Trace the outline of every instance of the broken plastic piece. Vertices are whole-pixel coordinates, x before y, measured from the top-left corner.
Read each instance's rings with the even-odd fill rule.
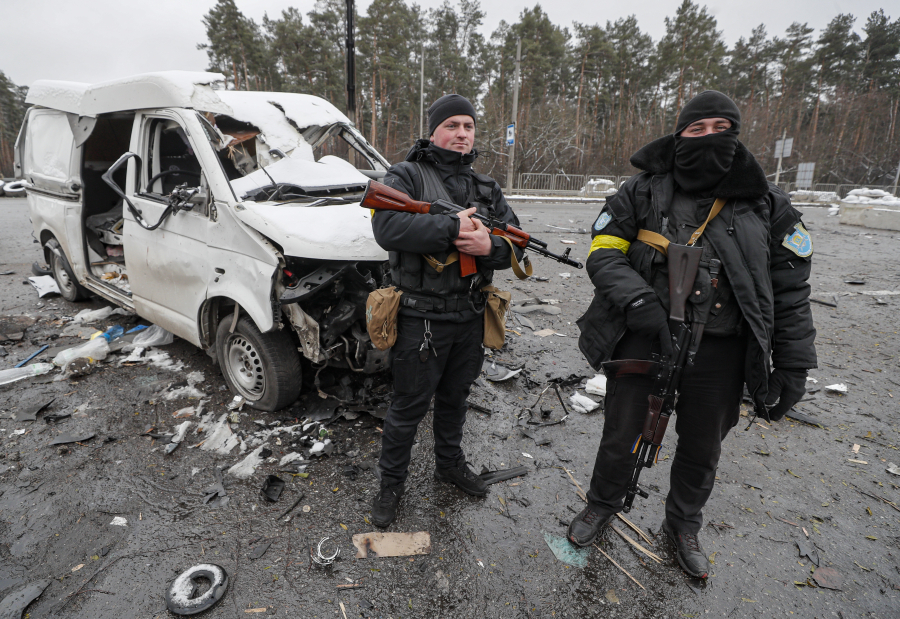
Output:
[[[492,484],[496,483],[517,477],[527,475],[529,471],[528,467],[522,466],[512,468],[489,471],[484,467],[479,477],[487,484]]]
[[[239,396],[234,396],[233,400],[227,405],[228,410],[235,410],[240,411],[245,402],[245,397],[237,395]]]
[[[590,548],[580,548],[576,547],[565,538],[561,536],[543,532],[544,539],[556,558],[560,561],[576,568],[583,568],[587,566],[588,558],[590,552]]]
[[[12,419],[17,422],[32,421],[36,421],[36,415],[54,401],[54,397],[44,398],[24,404],[20,403],[17,408],[17,412],[13,415]]]
[[[18,368],[12,368],[4,370],[0,370],[0,385],[6,384],[27,378],[48,373],[55,367],[51,364],[45,363],[37,363]]]
[[[398,533],[375,532],[357,534],[352,537],[352,542],[358,550],[356,558],[368,558],[370,551],[379,557],[398,556],[423,555],[431,553],[431,542],[430,533],[426,532]]]
[[[94,437],[95,433],[87,433],[77,434],[63,433],[50,443],[51,446],[56,445],[86,441]]]
[[[587,382],[584,389],[586,393],[599,396],[605,396],[607,387],[606,377],[603,373],[599,373]]]
[[[264,555],[270,546],[271,546],[272,542],[266,542],[259,544],[253,548],[248,556],[252,560],[258,559]]]
[[[900,469],[897,465],[892,462],[888,462],[888,464],[886,468],[886,471],[894,475],[900,476]]]
[[[519,374],[522,370],[522,368],[514,370],[501,365],[497,365],[496,361],[489,362],[485,359],[482,370],[486,378],[493,382],[500,382],[505,381]]]
[[[570,403],[575,411],[583,413],[589,413],[597,409],[601,405],[593,400],[576,392],[570,398]]]
[[[817,568],[820,562],[818,554],[815,548],[808,540],[800,539],[795,541],[799,551],[799,557],[808,557]]]
[[[132,346],[145,348],[162,346],[170,344],[175,340],[173,334],[157,325],[152,325],[138,334],[132,342]]]
[[[49,275],[42,276],[29,277],[28,280],[37,292],[40,299],[51,294],[61,294],[57,284],[57,283],[53,277]]]
[[[166,593],[166,601],[168,610],[177,615],[194,615],[209,609],[223,597],[228,585],[228,575],[222,567],[214,564],[200,564],[190,568],[178,576],[172,583]],[[200,596],[194,597],[198,587],[197,579],[207,579],[210,585],[208,590]]]
[[[127,526],[127,519],[123,517],[119,516],[115,516],[111,522],[110,521],[110,525],[119,526]]]
[[[848,387],[842,383],[837,384],[829,385],[824,388],[828,392],[844,394],[848,393]]]
[[[271,502],[275,502],[278,501],[285,486],[285,482],[275,475],[269,475],[263,485],[261,492],[265,499]]]

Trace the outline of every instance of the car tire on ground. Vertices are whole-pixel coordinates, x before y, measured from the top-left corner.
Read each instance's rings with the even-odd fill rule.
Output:
[[[46,244],[47,248],[50,249],[49,255],[50,269],[60,291],[62,297],[71,302],[85,300],[90,297],[90,292],[85,288],[79,284],[61,247],[56,239],[50,239]]]
[[[245,398],[247,404],[254,408],[270,412],[279,410],[295,402],[299,396],[302,379],[299,353],[289,334],[281,331],[261,333],[249,316],[240,316],[232,334],[233,313],[222,318],[216,333],[216,350],[219,364],[227,384],[232,392]]]

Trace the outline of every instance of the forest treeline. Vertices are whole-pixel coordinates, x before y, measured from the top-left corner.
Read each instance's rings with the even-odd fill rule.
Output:
[[[403,0],[375,0],[356,19],[358,128],[391,161],[399,160],[419,133],[420,60],[425,57],[425,105],[443,94],[456,91],[478,102],[480,170],[504,182],[508,159],[504,128],[511,122],[516,40],[522,40],[521,78],[517,124],[516,172],[627,174],[633,171],[627,160],[643,143],[672,131],[677,110],[696,93],[713,87],[733,97],[744,112],[741,138],[773,174],[775,141],[785,130],[794,140],[794,155],[784,164],[789,171],[802,161],[817,162],[816,182],[877,183],[893,177],[900,155],[897,119],[900,96],[900,22],[877,10],[859,23],[855,15],[837,14],[821,32],[796,22],[783,33],[769,33],[764,24],[728,47],[714,17],[702,5],[686,0],[665,21],[665,35],[657,41],[643,31],[634,16],[603,24],[573,23],[570,28],[553,23],[539,4],[523,10],[515,23],[501,22],[488,39],[479,32],[485,16],[477,0],[461,0],[427,11]],[[233,0],[219,0],[204,18],[208,40],[200,46],[208,52],[211,70],[223,72],[234,89],[298,91],[318,95],[346,111],[345,54],[345,1],[321,0],[305,15],[293,7],[257,23],[243,15]]]
[[[456,91],[475,101],[479,109],[478,129],[479,169],[505,183],[508,155],[504,129],[511,121],[517,39],[522,43],[515,172],[621,175],[633,172],[628,158],[641,144],[672,131],[678,109],[695,94],[710,87],[728,93],[743,110],[741,138],[771,174],[775,172],[774,145],[784,130],[794,141],[794,155],[784,163],[789,181],[798,162],[816,161],[816,183],[891,183],[900,158],[898,116],[900,100],[900,22],[879,10],[864,18],[839,13],[820,31],[796,22],[783,33],[769,33],[763,23],[729,47],[707,7],[685,0],[665,20],[665,34],[657,41],[647,34],[633,16],[602,24],[574,23],[567,27],[553,23],[540,5],[523,9],[516,23],[501,22],[488,38],[480,32],[485,16],[477,0],[460,0],[427,11],[403,0],[375,0],[356,18],[357,127],[391,161],[400,160],[420,131],[420,64],[424,54],[425,105],[443,94]],[[291,7],[258,23],[244,15],[234,0],[218,0],[203,18],[207,40],[198,45],[209,57],[209,70],[225,73],[228,88],[301,92],[321,96],[346,112],[345,47],[345,0],[319,0],[306,15]],[[11,146],[21,120],[23,91],[0,75],[0,171],[11,173]]]

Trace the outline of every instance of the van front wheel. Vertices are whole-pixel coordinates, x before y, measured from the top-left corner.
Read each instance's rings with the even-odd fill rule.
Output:
[[[295,402],[299,396],[301,384],[301,371],[299,354],[289,335],[280,331],[261,333],[249,316],[240,316],[232,333],[233,314],[228,314],[219,324],[216,335],[216,354],[225,379],[232,392],[245,398],[247,404],[254,408],[266,411],[277,411]]]

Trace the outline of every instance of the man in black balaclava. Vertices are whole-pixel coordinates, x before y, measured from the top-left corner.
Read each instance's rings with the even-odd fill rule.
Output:
[[[675,415],[676,442],[662,529],[675,545],[679,564],[692,576],[706,578],[709,563],[697,537],[702,525],[702,510],[713,489],[722,440],[737,423],[745,383],[757,414],[778,422],[804,394],[807,370],[816,367],[815,335],[809,303],[812,240],[786,194],[768,181],[760,165],[738,139],[741,116],[736,104],[722,92],[706,91],[693,98],[680,112],[674,134],[653,141],[634,154],[630,162],[643,172],[631,177],[607,202],[593,226],[593,239],[586,269],[596,287],[594,300],[580,321],[580,348],[595,370],[609,359],[651,359],[653,354],[672,355],[673,346],[669,323],[668,263],[665,254],[637,238],[639,230],[653,232],[683,246],[708,217],[716,198],[725,200],[724,208],[710,220],[695,244],[703,249],[699,271],[687,304],[687,321],[705,321],[705,329],[693,363],[684,369]],[[571,522],[567,536],[575,544],[588,546],[622,506],[635,456],[631,450],[645,423],[652,378],[633,374],[608,379],[604,426],[585,509]]]
[[[372,220],[375,239],[389,254],[392,284],[402,291],[398,322],[398,339],[391,351],[394,392],[384,425],[380,461],[381,487],[372,505],[372,523],[385,528],[395,519],[404,488],[417,429],[434,397],[434,419],[435,479],[453,484],[470,495],[485,496],[488,487],[467,462],[461,446],[469,390],[482,368],[485,298],[480,289],[491,283],[494,270],[511,268],[511,247],[499,237],[491,235],[479,220],[468,217],[476,212],[519,226],[496,181],[471,169],[478,152],[474,148],[476,112],[470,101],[454,93],[439,98],[428,110],[429,138],[417,140],[404,161],[391,166],[383,182],[417,200],[433,202],[441,198],[468,208],[455,216],[376,211]],[[476,257],[477,273],[462,277],[457,259],[459,251]],[[522,258],[521,250],[515,248],[517,260]]]

